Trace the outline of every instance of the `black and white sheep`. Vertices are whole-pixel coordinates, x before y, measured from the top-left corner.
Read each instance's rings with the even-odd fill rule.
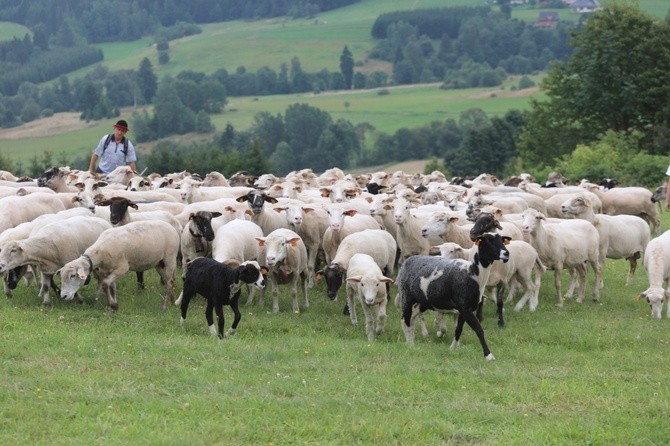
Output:
[[[240,291],[243,284],[250,284],[258,288],[264,288],[265,284],[263,273],[268,272],[255,261],[235,262],[219,262],[211,258],[201,257],[191,261],[186,274],[182,295],[174,304],[181,306],[181,323],[183,324],[186,318],[188,306],[192,298],[197,294],[202,295],[207,301],[205,313],[206,321],[212,335],[217,335],[220,339],[224,338],[224,322],[223,305],[229,305],[234,313],[234,321],[226,334],[230,335],[234,334],[242,315],[239,310],[239,301]],[[213,311],[217,313],[218,323],[218,328],[214,326]]]
[[[452,349],[458,347],[464,323],[468,324],[476,333],[482,346],[484,355],[487,360],[495,359],[484,338],[484,332],[474,313],[480,304],[482,296],[493,262],[497,260],[505,262],[509,259],[509,252],[505,246],[509,239],[496,234],[486,234],[478,237],[476,241],[477,250],[472,261],[431,256],[411,256],[403,263],[396,280],[398,291],[395,302],[402,314],[401,326],[408,343],[414,343],[414,322],[419,315],[429,309],[442,313],[458,311],[458,317],[454,338],[451,345]]]

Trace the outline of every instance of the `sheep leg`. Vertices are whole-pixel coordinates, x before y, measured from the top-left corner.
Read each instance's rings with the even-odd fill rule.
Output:
[[[292,283],[290,289],[290,293],[292,301],[292,309],[294,313],[299,314],[300,310],[298,302],[298,291],[297,287],[298,285],[297,280],[297,276],[296,278]]]
[[[562,266],[556,265],[554,270],[554,283],[558,298],[557,305],[558,307],[562,307],[563,305],[562,287],[561,280]]]
[[[316,259],[318,248],[316,249],[313,248],[308,250],[307,273],[307,287],[311,289],[314,287],[315,281],[314,282],[316,268],[315,267],[316,263]]]
[[[579,277],[579,281],[577,289],[577,297],[576,302],[582,304],[585,296],[586,282],[586,268],[582,265],[578,266],[576,269]],[[597,286],[594,288],[597,289]]]
[[[219,339],[223,340],[224,338],[224,334],[223,332],[225,320],[223,309],[223,305],[219,303],[217,303],[214,307],[217,317],[218,325],[217,334]]]
[[[357,293],[352,287],[347,286],[346,292],[347,296],[347,303],[349,310],[349,314],[351,323],[355,326],[358,324],[356,310],[354,300],[354,293]]]
[[[301,286],[301,288],[303,299],[303,309],[305,309],[309,308],[309,301],[307,292],[308,284],[308,272],[306,271],[302,271],[304,272],[300,273],[300,277],[298,280]]]
[[[145,288],[143,271],[137,271],[136,274],[136,280],[138,289],[143,289]]]
[[[470,312],[466,311],[467,312],[459,314],[459,319],[458,324],[461,328],[462,333],[463,320],[473,329],[478,337],[483,350],[484,355],[486,360],[494,360],[495,358],[492,354],[485,340],[483,328],[482,329],[481,325],[474,315]],[[458,343],[461,333],[458,331],[458,338],[453,339]],[[461,316],[463,319],[462,321]]]
[[[596,261],[591,261],[590,263],[595,275],[595,279],[593,293],[592,297],[593,301],[599,301],[600,296],[600,292],[601,286],[599,286],[603,281],[602,274],[602,270],[600,262]],[[584,287],[586,283],[586,269],[584,266]]]
[[[108,303],[110,310],[114,311],[118,311],[118,303],[116,299],[115,286],[114,279],[113,277],[109,277],[100,282],[102,292],[107,298]]]
[[[227,332],[228,335],[232,335],[235,334],[238,325],[241,319],[241,313],[239,310],[239,303],[240,291],[238,291],[231,299],[230,303],[230,307],[234,314],[234,319],[230,329]]]
[[[629,286],[633,279],[636,271],[637,265],[637,261],[640,257],[640,252],[636,252],[631,256],[627,258],[627,259],[629,263],[629,269],[625,285]]]
[[[207,299],[207,304],[205,310],[205,314],[207,325],[212,336],[218,336],[217,329],[214,324],[213,314],[214,310],[214,305],[211,299]]]
[[[401,327],[405,335],[407,343],[412,344],[414,343],[415,333],[414,327],[416,318],[420,316],[423,320],[423,313],[421,312],[418,304],[410,305],[405,304],[403,307],[403,316],[401,319]],[[426,333],[427,336],[427,330]]]
[[[368,341],[374,341],[375,337],[374,323],[373,316],[370,306],[362,302],[362,307],[365,317],[365,328]]]
[[[278,313],[279,311],[279,294],[278,285],[274,279],[273,277],[270,282],[271,282],[272,296],[272,312],[274,313]]]
[[[570,299],[573,297],[575,290],[576,289],[578,285],[578,281],[577,274],[578,272],[576,268],[569,268],[570,280],[570,284],[568,290],[565,295],[565,298]],[[558,305],[561,306],[563,305]]]
[[[437,326],[437,330],[436,334],[438,338],[442,338],[446,333],[447,332],[447,328],[446,323],[444,319],[444,313],[440,312],[436,312],[435,317],[435,325]],[[458,314],[454,314],[454,321]]]
[[[377,315],[376,317],[377,323],[375,332],[378,337],[383,331],[385,327],[386,317],[387,317],[386,313],[387,299],[385,298],[375,307]]]
[[[498,325],[499,328],[504,328],[505,325],[503,311],[504,311],[503,304],[503,300],[501,290],[503,286],[502,284],[498,284],[497,286],[493,288],[492,293],[493,297],[495,297],[496,307],[497,307]]]
[[[52,303],[50,296],[51,280],[52,282],[52,275],[48,274],[42,272],[41,274],[39,296],[43,298],[43,305],[50,306]]]

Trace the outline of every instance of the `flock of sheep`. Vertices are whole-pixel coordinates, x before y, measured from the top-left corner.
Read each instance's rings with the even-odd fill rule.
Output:
[[[372,340],[385,329],[387,302],[395,288],[394,303],[402,315],[401,325],[407,341],[413,342],[415,321],[427,335],[423,312],[435,310],[439,336],[447,332],[442,314],[453,313],[457,323],[452,348],[457,346],[465,322],[477,333],[486,359],[493,359],[479,322],[484,295],[497,303],[499,326],[504,325],[502,306],[521,295],[514,308],[537,310],[541,280],[547,269],[553,269],[557,304],[562,306],[564,297],[585,298],[588,270],[596,275],[591,297],[598,301],[603,283],[602,272],[605,259],[624,259],[629,262],[628,285],[642,257],[650,286],[639,295],[649,302],[654,317],[660,318],[670,271],[670,231],[660,235],[659,202],[648,189],[637,187],[605,187],[583,181],[578,187],[565,185],[559,175],[540,185],[529,174],[512,177],[504,184],[488,173],[469,180],[455,178],[449,181],[437,171],[429,175],[378,172],[353,176],[335,167],[317,176],[308,168],[280,178],[268,173],[257,177],[240,172],[229,179],[214,171],[202,178],[185,172],[141,177],[125,166],[104,177],[64,167],[51,168],[35,181],[20,181],[9,172],[0,172],[0,266],[7,298],[21,281],[36,277],[43,304],[50,305],[53,290],[63,299],[83,299],[79,289],[95,277],[98,295],[106,297],[110,309],[118,310],[116,280],[130,271],[136,271],[138,286],[143,286],[143,271],[156,268],[165,287],[162,309],[172,302],[180,305],[183,323],[191,297],[199,294],[207,299],[206,323],[213,334],[224,338],[223,306],[228,304],[236,315],[228,334],[235,332],[240,319],[239,300],[242,290],[247,287],[247,304],[263,304],[267,280],[272,298],[272,312],[280,312],[279,287],[288,287],[294,313],[306,309],[315,280],[325,279],[328,297],[334,300],[344,285],[351,324],[357,325],[356,307],[363,309],[367,339]],[[184,288],[175,300],[176,277],[180,261]],[[560,283],[563,270],[570,272],[570,285],[565,294]],[[53,278],[60,275],[60,289]]]

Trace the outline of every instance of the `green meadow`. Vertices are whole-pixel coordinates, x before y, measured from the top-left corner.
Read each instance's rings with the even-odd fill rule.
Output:
[[[605,265],[601,302],[567,300],[563,308],[557,308],[552,271],[544,274],[537,312],[514,312],[512,303],[505,306],[506,329],[498,328],[493,304],[486,302],[483,329],[496,361],[486,362],[472,329],[465,327],[460,348],[450,351],[453,323],[444,339],[436,338],[430,313],[426,314],[430,335],[408,346],[401,331],[399,310],[389,303],[386,329],[373,343],[366,340],[360,307],[358,327],[342,314],[343,289],[335,302],[328,301],[322,281],[309,291],[310,307],[299,314],[292,313],[286,288],[280,294],[280,313],[272,314],[269,293],[263,305],[241,306],[242,318],[236,334],[221,341],[211,336],[204,320],[204,298],[195,297],[182,327],[178,308],[158,309],[164,291],[154,270],[146,273],[147,288],[138,291],[132,272],[118,281],[119,311],[111,314],[103,300],[94,299],[95,282],[83,288],[84,303],[55,300],[52,308],[43,308],[35,286],[20,284],[12,299],[0,298],[0,342],[2,346],[0,393],[0,443],[10,445],[132,444],[197,445],[307,445],[660,445],[670,443],[670,388],[667,384],[667,365],[670,352],[669,319],[652,320],[648,305],[634,298],[649,285],[641,265],[631,286],[624,285],[628,262],[609,260]],[[663,214],[662,230],[670,229],[670,214]],[[226,328],[231,324],[232,312],[225,308]],[[397,294],[392,284],[391,301]],[[586,293],[592,289],[592,274]]]

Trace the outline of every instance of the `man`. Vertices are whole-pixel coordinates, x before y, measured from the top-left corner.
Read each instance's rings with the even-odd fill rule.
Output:
[[[90,173],[100,173],[107,174],[111,172],[119,166],[126,164],[131,167],[133,171],[137,171],[136,164],[137,159],[134,147],[130,141],[125,135],[129,130],[126,120],[120,120],[113,126],[114,133],[102,137],[92,155],[89,166]],[[100,162],[96,169],[96,164],[99,158]]]

